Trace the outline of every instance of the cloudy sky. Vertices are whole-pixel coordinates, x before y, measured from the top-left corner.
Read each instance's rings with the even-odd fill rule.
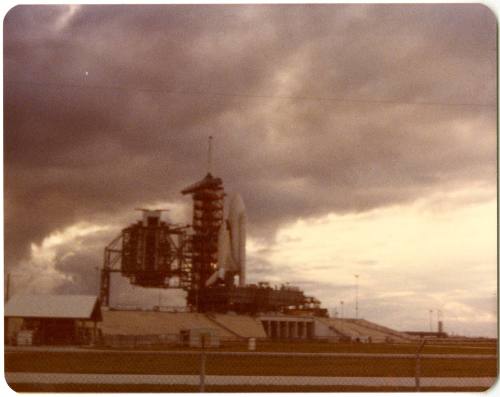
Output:
[[[206,174],[207,137],[214,135],[214,174],[224,179],[226,192],[240,191],[247,207],[249,220],[248,281],[291,282],[320,299],[330,311],[339,310],[342,299],[344,316],[354,316],[355,274],[359,275],[359,316],[399,329],[429,329],[439,309],[447,331],[468,335],[496,335],[496,21],[492,11],[481,5],[427,5],[360,5],[64,6],[17,6],[4,19],[4,145],[5,269],[12,274],[12,292],[39,291],[94,293],[97,287],[97,266],[101,266],[103,248],[125,226],[139,217],[133,208],[167,206],[172,221],[190,222],[190,200],[178,192]]]

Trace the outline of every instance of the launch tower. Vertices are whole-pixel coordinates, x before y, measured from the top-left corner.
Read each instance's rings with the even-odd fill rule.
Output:
[[[224,193],[222,179],[213,177],[209,172],[202,180],[181,191],[182,195],[191,194],[193,199],[193,220],[192,227],[194,232],[191,237],[191,270],[192,276],[191,287],[188,293],[188,303],[199,307],[200,296],[209,278],[217,269],[217,258],[218,238],[219,230],[223,222],[223,203]]]

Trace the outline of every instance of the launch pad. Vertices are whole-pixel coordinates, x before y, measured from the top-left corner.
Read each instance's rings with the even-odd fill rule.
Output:
[[[111,273],[118,273],[127,278],[132,285],[148,288],[178,288],[187,291],[187,306],[193,311],[201,312],[238,313],[287,312],[326,315],[326,310],[320,308],[320,301],[306,296],[299,288],[286,285],[271,287],[267,282],[246,285],[246,211],[240,194],[234,194],[229,197],[227,211],[225,207],[226,195],[222,180],[208,172],[204,178],[180,191],[184,195],[191,195],[193,200],[192,225],[175,225],[161,219],[162,210],[142,209],[142,219],[126,228],[104,249],[104,263],[101,270],[100,299],[103,306],[109,306],[110,299]]]

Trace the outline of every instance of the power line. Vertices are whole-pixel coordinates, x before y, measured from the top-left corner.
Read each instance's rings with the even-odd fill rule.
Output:
[[[45,87],[63,88],[104,90],[127,91],[158,93],[177,96],[198,96],[239,98],[250,99],[271,99],[294,100],[309,100],[331,102],[340,102],[366,104],[410,105],[411,106],[434,106],[457,107],[479,107],[496,108],[497,104],[460,102],[455,103],[437,102],[428,101],[424,102],[412,102],[400,100],[384,99],[375,100],[371,99],[340,98],[316,96],[296,96],[274,95],[250,94],[243,94],[216,92],[192,91],[177,91],[161,87],[156,88],[148,87],[136,87],[113,85],[92,85],[73,83],[40,82],[28,81],[11,81],[5,80],[3,85],[25,85]]]

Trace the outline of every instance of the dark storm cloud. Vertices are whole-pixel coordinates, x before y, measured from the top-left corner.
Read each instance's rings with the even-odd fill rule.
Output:
[[[216,136],[214,168],[229,190],[240,191],[248,208],[251,237],[271,236],[278,226],[299,217],[316,216],[329,212],[351,212],[415,200],[435,191],[495,184],[496,25],[493,14],[481,5],[309,6],[184,6],[82,6],[73,11],[67,6],[19,6],[10,11],[4,21],[4,124],[6,265],[13,266],[25,254],[31,242],[38,242],[53,231],[76,222],[110,218],[148,202],[183,200],[178,190],[204,175],[206,164],[206,137]],[[76,257],[59,265],[71,273]]]
[[[98,294],[99,276],[96,266],[101,260],[101,250],[85,253],[79,253],[61,258],[56,261],[55,269],[65,274],[70,277],[55,288],[56,292],[63,294]]]

